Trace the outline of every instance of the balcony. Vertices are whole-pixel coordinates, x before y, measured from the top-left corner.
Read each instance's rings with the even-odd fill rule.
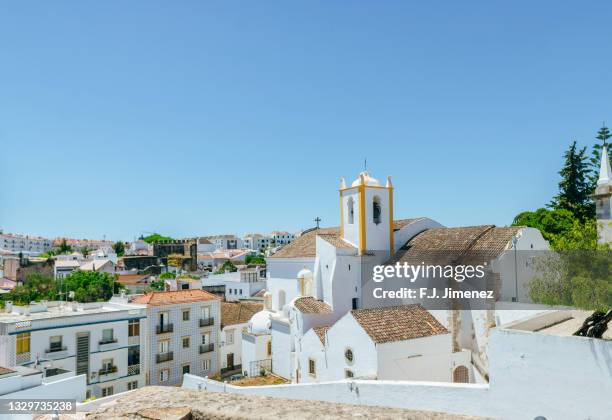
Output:
[[[173,324],[166,324],[162,325],[158,325],[156,329],[157,330],[157,334],[172,333],[173,331]]]
[[[31,357],[31,353],[29,352],[26,352],[22,353],[16,354],[16,364],[20,364],[25,363],[30,361]]]
[[[173,352],[171,351],[169,352],[156,354],[156,361],[157,363],[161,363],[171,361],[173,360]]]
[[[134,365],[129,365],[128,368],[127,373],[128,371],[128,376],[139,375],[140,373],[140,364],[136,364]]]
[[[200,319],[199,322],[199,326],[201,327],[205,327],[214,325],[214,318],[212,317],[208,318]]]
[[[104,340],[104,339],[99,341],[99,345],[101,345],[112,344],[117,343],[117,339],[115,338],[111,339],[108,339]]]
[[[211,344],[206,344],[200,345],[199,349],[199,353],[202,354],[214,351],[214,343],[209,343]]]
[[[108,366],[103,368],[98,371],[99,376],[112,374],[117,372],[118,370],[117,366]]]

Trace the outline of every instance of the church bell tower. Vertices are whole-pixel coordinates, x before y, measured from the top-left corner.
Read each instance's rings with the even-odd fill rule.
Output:
[[[598,242],[603,244],[606,243],[612,243],[612,172],[607,147],[605,144],[601,152],[601,160],[599,177],[593,197],[596,205],[596,212],[598,236]]]
[[[360,173],[357,179],[347,188],[344,179],[340,181],[341,234],[343,239],[356,246],[359,251],[359,255],[363,255],[368,251],[386,251],[392,254],[394,246],[393,225],[393,188],[390,177],[387,177],[386,186],[381,186],[378,180],[370,176],[369,172],[365,171]]]

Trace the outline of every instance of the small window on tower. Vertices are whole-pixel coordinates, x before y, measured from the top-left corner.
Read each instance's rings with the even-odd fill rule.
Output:
[[[350,197],[349,196],[347,205],[348,207],[348,222],[349,224],[353,224],[354,222],[354,201],[352,197]]]
[[[373,221],[376,225],[381,223],[381,213],[382,213],[381,209],[380,198],[376,195],[373,200]]]

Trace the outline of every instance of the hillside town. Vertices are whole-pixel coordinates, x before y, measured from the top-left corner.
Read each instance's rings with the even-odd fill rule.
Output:
[[[84,412],[144,387],[160,386],[344,403],[355,403],[493,417],[514,417],[517,408],[502,395],[525,381],[543,393],[562,395],[591,408],[590,418],[604,418],[610,411],[610,402],[595,404],[586,389],[595,383],[606,396],[612,391],[609,368],[612,313],[534,303],[529,291],[535,272],[531,263],[517,263],[517,252],[550,252],[550,244],[536,227],[481,225],[449,228],[428,217],[401,218],[405,210],[394,208],[394,186],[390,176],[383,183],[365,170],[349,182],[339,181],[339,227],[314,227],[293,233],[248,234],[241,237],[231,234],[175,239],[152,233],[130,242],[42,237],[4,233],[0,235],[3,309],[0,313],[0,388],[1,398],[67,398],[76,400]],[[470,309],[451,306],[431,308],[423,301],[400,299],[380,304],[371,298],[373,266],[389,267],[410,261],[460,265],[476,254],[483,259],[488,273],[495,281],[495,298],[487,307]],[[608,246],[611,228],[612,176],[608,154],[604,147],[595,195],[599,245]],[[556,409],[527,389],[512,391],[520,406],[529,406],[531,419],[543,410],[554,414],[567,408],[559,401]],[[571,372],[574,384],[555,384]],[[444,395],[450,408],[441,404]],[[391,400],[376,399],[385,394]]]

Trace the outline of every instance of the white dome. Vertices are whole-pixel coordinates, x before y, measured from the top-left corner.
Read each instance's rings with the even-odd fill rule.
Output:
[[[359,175],[357,179],[352,183],[352,187],[355,187],[361,185],[361,177],[363,176],[364,181],[364,185],[369,186],[380,186],[380,184],[378,180],[370,176],[370,174],[366,171],[362,171]]]
[[[312,273],[309,269],[305,268],[304,268],[298,272],[297,277],[298,279],[305,278],[312,278],[313,274]]]
[[[267,310],[262,310],[262,311],[255,313],[251,318],[248,323],[248,332],[256,334],[265,334],[270,332],[271,328],[271,322],[270,317],[272,313]]]

